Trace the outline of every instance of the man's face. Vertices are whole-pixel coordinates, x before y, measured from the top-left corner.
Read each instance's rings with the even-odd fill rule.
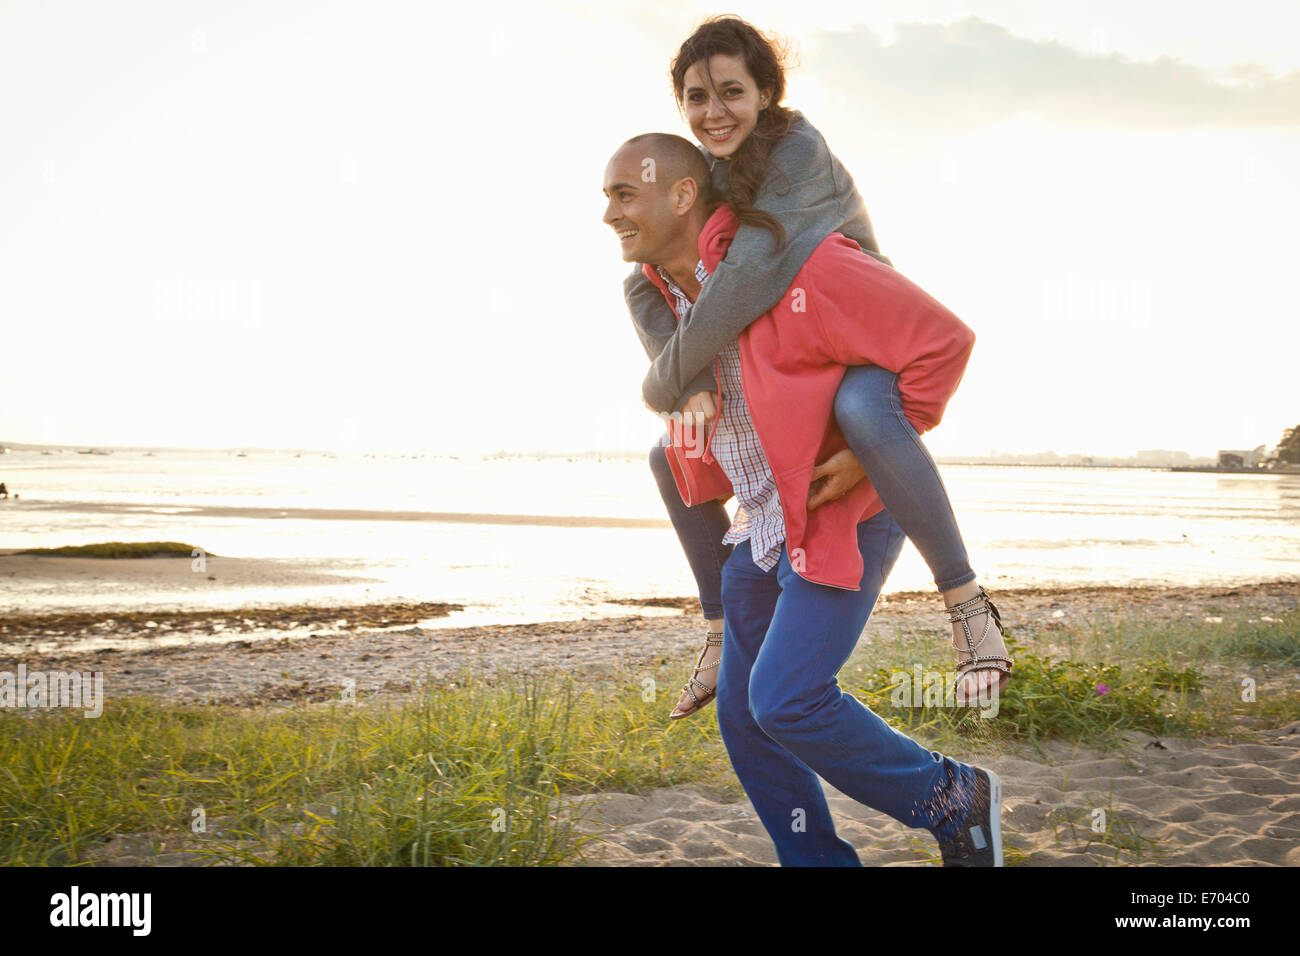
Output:
[[[624,261],[657,264],[668,260],[666,252],[673,247],[683,228],[683,219],[672,212],[668,184],[657,181],[655,164],[643,146],[632,145],[621,148],[610,160],[605,172],[603,191],[608,200],[603,221],[613,228],[618,237]]]

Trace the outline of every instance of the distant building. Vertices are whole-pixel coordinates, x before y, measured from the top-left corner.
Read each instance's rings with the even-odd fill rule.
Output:
[[[1256,468],[1262,462],[1271,457],[1264,445],[1261,445],[1252,450],[1219,450],[1218,455],[1218,467],[1223,468]]]
[[[1189,452],[1161,449],[1141,450],[1135,454],[1135,463],[1140,465],[1163,466],[1185,465],[1190,464],[1191,458]]]

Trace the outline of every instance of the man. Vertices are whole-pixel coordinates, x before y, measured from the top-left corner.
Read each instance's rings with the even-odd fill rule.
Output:
[[[812,254],[781,302],[720,352],[714,364],[722,401],[702,454],[686,448],[679,432],[665,451],[684,502],[705,495],[738,498],[738,511],[729,535],[737,543],[723,570],[724,641],[717,690],[718,721],[730,759],[784,865],[859,865],[855,850],[836,835],[818,775],[854,798],[910,826],[929,829],[937,837],[946,866],[1002,865],[998,776],[926,750],[839,689],[835,676],[850,654],[901,548],[903,535],[866,481],[810,512],[806,501],[815,465],[847,447],[832,414],[835,391],[848,365],[877,365],[900,372],[905,407],[919,432],[935,425],[961,377],[974,335],[957,318],[899,274],[870,258],[852,241],[833,233]],[[665,134],[647,134],[628,141],[611,159],[605,171],[606,223],[617,232],[625,261],[647,263],[643,270],[681,318],[725,254],[738,222],[728,206],[713,207],[708,164],[691,142]]]

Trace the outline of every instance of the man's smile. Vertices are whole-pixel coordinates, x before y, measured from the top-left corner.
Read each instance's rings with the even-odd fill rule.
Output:
[[[639,234],[639,230],[634,227],[625,227],[620,229],[616,229],[616,233],[621,242],[625,242]]]

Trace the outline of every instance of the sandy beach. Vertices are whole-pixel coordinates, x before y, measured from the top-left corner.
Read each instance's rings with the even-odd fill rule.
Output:
[[[1024,750],[979,758],[978,763],[999,773],[1004,785],[1003,829],[1008,865],[1036,866],[1175,865],[1179,866],[1300,865],[1300,721],[1243,742],[1219,739],[1186,740],[1131,733],[1122,754],[1106,754],[1049,742],[1046,759]],[[608,832],[590,860],[603,865],[652,866],[710,865],[721,866],[776,865],[772,844],[748,801],[725,802],[698,787],[682,787],[641,794],[603,794],[578,801],[593,804]],[[856,848],[864,866],[939,865],[937,849],[926,833],[911,830],[824,784],[839,834]],[[1111,840],[1092,839],[1093,811],[1104,809]]]
[[[628,599],[627,617],[511,626],[434,629],[422,626],[455,606],[434,604],[159,612],[6,615],[0,625],[0,669],[103,671],[106,698],[143,695],[174,703],[291,707],[336,700],[349,681],[359,694],[402,694],[423,681],[446,682],[463,676],[560,671],[591,680],[632,668],[680,670],[683,680],[700,638],[695,599],[653,600],[658,617],[637,615],[638,599]],[[1017,743],[979,756],[1005,779],[1008,860],[1029,865],[1102,865],[1122,863],[1300,865],[1300,721],[1276,727],[1245,726],[1233,738],[1165,739],[1131,731],[1118,752],[1101,753],[1050,740],[1039,752]],[[585,858],[603,865],[770,865],[775,862],[770,842],[732,779],[637,794],[605,793],[573,799],[600,822],[587,825],[604,838]],[[1235,587],[1027,589],[996,594],[1011,627],[1031,625],[1043,633],[1097,617],[1200,622],[1235,613],[1270,619],[1300,606],[1300,582],[1277,582]],[[828,789],[842,831],[869,865],[920,865],[935,861],[933,844],[899,824]],[[868,648],[908,629],[943,633],[936,595],[902,592],[882,599],[862,640]],[[101,576],[171,573],[187,561],[167,559],[137,562],[7,556],[6,566],[40,560],[43,574],[85,575],[91,560]],[[181,837],[149,842],[123,834],[96,853],[101,863],[197,861]],[[1089,839],[1090,815],[1101,806],[1128,841]]]
[[[1008,866],[1300,866],[1300,721],[1259,733],[1250,740],[1156,738],[1136,731],[1128,736],[1122,753],[1103,754],[1049,741],[1042,757],[1022,749],[977,759],[1000,775],[1005,788],[1003,826]],[[577,810],[584,816],[580,829],[598,838],[583,854],[585,864],[599,866],[776,866],[775,852],[748,799],[729,797],[724,781],[715,786],[690,785],[635,794],[605,793],[566,799],[558,809],[559,818]],[[854,846],[865,866],[940,866],[937,848],[927,834],[910,829],[824,785],[839,834]],[[116,834],[89,855],[91,864],[100,866],[209,865],[202,839],[186,834]],[[1105,812],[1106,835],[1092,832],[1098,808]],[[311,807],[313,813],[326,814],[330,808]]]

